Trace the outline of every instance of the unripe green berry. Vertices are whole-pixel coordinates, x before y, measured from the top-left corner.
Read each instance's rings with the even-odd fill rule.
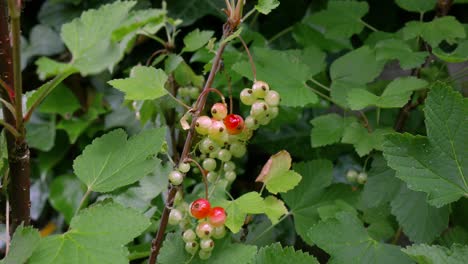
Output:
[[[190,254],[193,255],[197,252],[198,248],[198,243],[195,241],[189,241],[191,242],[186,242],[185,246],[185,250]]]
[[[180,171],[174,170],[175,171],[171,171],[168,177],[171,184],[176,185],[176,186],[181,184],[183,181],[184,176],[183,175]]]
[[[214,171],[216,168],[217,164],[215,159],[211,158],[207,158],[203,160],[202,166],[205,170],[210,171]]]
[[[252,87],[253,95],[258,98],[264,98],[269,90],[269,86],[266,82],[260,81],[255,81],[255,82]]]
[[[196,233],[199,238],[204,239],[210,238],[213,230],[213,227],[207,222],[200,222],[196,228]]]
[[[202,153],[206,153],[217,152],[219,149],[219,145],[215,143],[212,139],[208,138],[205,138],[200,142],[199,147],[199,148]]]
[[[195,99],[197,99],[200,93],[200,90],[196,87],[193,87],[189,88],[189,89],[188,93],[190,97],[190,98]]]
[[[223,122],[221,121],[213,121],[210,127],[208,132],[208,136],[212,139],[217,141],[218,143],[228,139],[228,136],[226,128]]]
[[[266,103],[270,106],[278,106],[281,98],[280,97],[279,93],[275,91],[271,90],[267,92],[264,99]]]
[[[219,150],[217,157],[220,160],[226,162],[230,160],[231,160],[232,156],[231,152],[229,150],[225,149],[220,149],[222,150]]]
[[[263,101],[262,100],[258,100],[251,106],[250,115],[252,116],[259,121],[261,120],[258,120],[264,117],[268,114],[268,110],[269,108],[267,104]]]
[[[212,124],[212,119],[207,116],[202,116],[198,117],[195,124],[195,128],[198,134],[203,135],[207,135]]]
[[[349,182],[356,182],[358,176],[358,172],[356,170],[352,169],[351,169],[347,171],[346,178]]]
[[[212,106],[211,111],[212,117],[217,120],[223,120],[227,115],[227,108],[225,104],[221,103],[217,103]]]
[[[206,178],[207,176],[207,180],[211,183],[217,182],[216,181],[218,178],[218,173],[214,171],[210,171],[209,173],[208,171]]]
[[[202,260],[206,260],[210,258],[211,256],[211,251],[208,251],[200,250],[198,254],[200,259]]]
[[[247,105],[251,105],[255,102],[257,98],[253,95],[253,93],[252,89],[250,89],[246,88],[242,90],[240,94],[240,99],[243,104]]]
[[[279,108],[275,106],[276,107],[270,107],[269,110],[270,118],[273,119],[277,117],[279,113]]]
[[[367,173],[363,172],[362,172],[358,174],[357,178],[357,182],[360,184],[365,184],[367,180]]]
[[[200,249],[204,251],[212,251],[214,247],[214,241],[211,239],[201,239],[200,242]]]
[[[234,171],[226,171],[224,175],[225,179],[230,183],[231,183],[235,180],[237,175],[236,174]]]
[[[172,209],[169,215],[169,218],[168,223],[171,225],[175,225],[179,224],[183,217],[182,213],[178,210],[176,209]]]
[[[225,162],[223,166],[224,171],[234,171],[236,167],[235,163],[231,161],[227,161],[229,162]]]
[[[189,89],[185,87],[182,87],[178,88],[177,92],[180,97],[184,97],[189,95]]]
[[[182,191],[177,191],[175,196],[174,199],[174,204],[176,205],[180,204],[183,200],[183,198],[181,192]]]
[[[212,233],[212,237],[216,239],[220,239],[224,237],[226,233],[226,230],[224,224],[223,226],[217,227],[214,228]]]
[[[184,231],[183,236],[183,240],[186,242],[190,242],[195,241],[196,237],[196,236],[195,232],[191,229],[188,229]]]
[[[231,144],[229,149],[233,157],[239,158],[244,156],[246,152],[246,148],[245,144],[243,144],[239,142],[235,142]]]
[[[258,128],[259,127],[259,123],[258,122],[254,117],[249,115],[245,120],[244,123],[246,128],[254,130]]]
[[[180,164],[179,162],[178,168],[180,172],[185,173],[189,172],[191,167],[190,168],[190,164],[185,162],[181,162]]]

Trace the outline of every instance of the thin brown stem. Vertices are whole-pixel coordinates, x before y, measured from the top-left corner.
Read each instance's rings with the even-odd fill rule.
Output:
[[[253,58],[247,45],[241,36],[239,35],[238,37],[247,53],[248,57],[249,57],[249,61],[251,65],[252,69],[254,83],[257,79],[256,78],[256,69],[255,64],[253,60]]]
[[[9,96],[11,102],[15,101],[14,100],[14,92],[12,88],[4,81],[1,79],[1,75],[0,77],[0,86],[6,91]]]
[[[396,233],[395,234],[394,238],[392,240],[392,244],[396,245],[398,242],[402,233],[402,227],[399,227]]]
[[[362,118],[364,127],[368,130],[368,133],[372,133],[372,129],[370,125],[369,121],[367,117],[363,111],[359,111],[359,113]]]
[[[208,92],[210,90],[219,67],[223,53],[227,44],[226,42],[221,42],[213,62],[211,70],[203,89],[197,101],[196,106],[193,112],[193,117],[184,145],[182,153],[180,157],[179,163],[189,158],[189,155],[195,131],[196,121],[200,115],[206,103]],[[148,263],[151,264],[155,264],[161,247],[163,242],[170,212],[177,190],[175,186],[169,184],[169,190],[166,202],[166,204],[161,217],[159,228],[155,237],[152,242],[151,253]],[[223,39],[227,37],[232,33],[234,29],[228,21],[223,27]]]
[[[199,169],[202,175],[203,180],[205,187],[205,199],[207,199],[207,201],[209,196],[208,191],[209,193],[208,185],[207,174],[205,170],[203,168],[197,161],[190,158],[188,158],[184,161],[189,162],[191,162],[195,164]]]

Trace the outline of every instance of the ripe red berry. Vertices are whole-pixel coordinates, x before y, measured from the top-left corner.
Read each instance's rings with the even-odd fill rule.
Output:
[[[209,214],[209,221],[212,226],[217,227],[224,225],[224,224],[226,220],[226,215],[225,210],[221,207],[216,207],[212,208]]]
[[[211,208],[211,206],[208,200],[200,198],[191,203],[190,208],[190,212],[192,216],[198,219],[202,219],[208,216],[210,212]]]
[[[228,114],[224,120],[224,124],[226,127],[228,133],[232,135],[236,135],[242,132],[242,131],[244,127],[244,121],[242,117],[242,116],[234,114]]]

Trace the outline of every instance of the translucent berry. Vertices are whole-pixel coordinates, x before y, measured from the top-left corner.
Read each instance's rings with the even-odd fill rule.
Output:
[[[356,170],[352,169],[351,169],[347,171],[346,178],[349,182],[356,182],[358,176],[358,172]]]
[[[230,160],[231,160],[232,156],[231,152],[229,150],[225,149],[221,149],[221,151],[220,149],[217,156],[219,160],[226,162]]]
[[[207,222],[200,222],[196,228],[196,233],[199,238],[204,239],[210,238],[213,230],[213,226]]]
[[[211,125],[208,132],[209,137],[213,139],[221,139],[225,136],[227,136],[227,133],[226,128],[223,122],[214,120]]]
[[[266,103],[270,106],[278,106],[281,98],[278,92],[271,90],[267,92],[264,99]]]
[[[206,260],[210,258],[211,256],[211,251],[200,250],[198,254],[200,259],[202,260]]]
[[[237,176],[235,172],[233,171],[226,171],[224,175],[224,176],[227,181],[231,183],[232,182],[236,179]]]
[[[221,103],[216,103],[212,106],[211,111],[212,117],[217,120],[223,120],[227,115],[227,108],[225,104]]]
[[[193,255],[197,252],[198,248],[198,243],[195,241],[189,241],[191,242],[186,242],[185,246],[185,250],[190,254]]]
[[[183,240],[186,242],[190,242],[195,241],[196,237],[196,236],[195,232],[191,229],[188,229],[184,231],[183,236]]]
[[[217,152],[219,149],[220,148],[218,144],[213,141],[213,140],[209,138],[204,138],[201,142],[200,141],[199,148],[202,153],[206,153]]]
[[[213,240],[209,238],[208,239],[204,239],[200,240],[200,249],[204,251],[212,251],[214,247],[214,245],[215,245]]]
[[[224,224],[226,220],[226,215],[225,210],[221,207],[216,207],[212,208],[208,217],[210,224],[214,227],[218,227],[224,225]]]
[[[363,172],[362,172],[358,174],[357,178],[357,182],[360,184],[365,184],[367,180],[367,173]]]
[[[215,159],[211,158],[207,158],[203,160],[202,166],[205,170],[210,171],[214,171],[216,168],[217,164]]]
[[[171,225],[176,225],[180,223],[183,217],[183,215],[180,211],[176,209],[172,209],[169,215],[168,223]]]
[[[217,227],[214,228],[212,233],[212,237],[216,239],[220,239],[224,237],[226,233],[226,230],[224,225]]]
[[[250,115],[252,116],[256,119],[258,120],[264,117],[268,114],[268,110],[269,108],[267,104],[264,101],[258,100],[251,106]]]
[[[269,86],[266,82],[260,81],[255,81],[255,82],[252,87],[253,95],[258,98],[264,98],[269,90]]]
[[[242,131],[244,127],[244,121],[242,117],[242,116],[235,114],[228,114],[224,120],[224,124],[226,128],[228,133],[232,135],[236,135],[242,132]]]
[[[180,164],[179,162],[178,168],[180,172],[185,173],[189,172],[191,167],[190,168],[190,164],[185,162],[181,162]]]
[[[180,171],[175,170],[170,172],[168,177],[171,184],[176,185],[180,185],[183,181],[184,176],[183,175]]]
[[[234,171],[236,167],[235,163],[231,161],[227,161],[229,162],[225,162],[223,166],[224,171]]]
[[[240,94],[240,99],[243,104],[247,105],[251,105],[255,102],[257,98],[253,95],[253,93],[252,89],[250,89],[246,88],[242,90]]]
[[[198,117],[195,124],[195,128],[198,134],[199,133],[201,135],[207,135],[212,124],[212,121],[210,117],[206,116],[202,116]]]
[[[258,128],[259,127],[259,123],[258,122],[254,117],[249,115],[245,120],[245,126],[246,128],[254,130]]]
[[[218,173],[214,171],[211,171],[207,173],[207,177],[206,175],[208,181],[212,183],[216,182],[216,181],[218,178]]]
[[[199,88],[195,87],[190,87],[188,91],[188,93],[190,97],[190,98],[195,99],[197,99],[200,93],[200,92]]]
[[[245,144],[244,144],[240,142],[235,142],[231,144],[229,149],[232,155],[233,156],[237,158],[243,157],[245,154],[247,150]]]
[[[276,118],[277,117],[279,112],[279,108],[275,106],[274,107],[270,107],[269,112],[271,120],[272,119]]]
[[[190,204],[190,214],[194,217],[198,219],[202,219],[208,216],[210,212],[211,208],[211,206],[208,200],[201,198],[196,200]]]

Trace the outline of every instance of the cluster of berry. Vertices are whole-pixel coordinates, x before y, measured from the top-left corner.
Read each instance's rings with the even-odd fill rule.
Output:
[[[228,112],[227,105],[223,102],[215,103],[210,110],[211,117],[205,115],[198,117],[195,121],[195,130],[201,137],[198,146],[199,153],[198,157],[194,157],[190,160],[199,164],[192,169],[189,163],[183,162],[179,163],[178,167],[169,173],[169,180],[171,184],[176,186],[181,185],[186,174],[191,170],[195,172],[199,167],[208,182],[216,184],[222,178],[229,183],[233,182],[237,176],[235,171],[236,167],[235,163],[231,161],[232,157],[241,158],[247,153],[246,144],[253,134],[253,131],[261,125],[265,125],[278,115],[278,108],[280,97],[278,93],[270,89],[267,83],[260,81],[256,81],[251,88],[246,88],[241,92],[240,99],[243,104],[251,106],[250,115],[244,120],[242,116]],[[196,200],[189,205],[184,201],[180,191],[178,191],[174,200],[174,206],[169,215],[169,225],[179,225],[184,230],[183,235],[186,251],[193,255],[197,253],[201,259],[209,258],[214,247],[214,239],[223,238],[226,232],[224,224],[226,220],[225,210],[221,207],[211,208],[208,198]],[[189,214],[198,221],[194,232],[192,221],[188,216]]]
[[[363,172],[359,172],[359,173],[355,170],[353,169],[349,169],[346,175],[346,179],[351,183],[356,182],[359,184],[365,184],[367,181],[367,173]]]

